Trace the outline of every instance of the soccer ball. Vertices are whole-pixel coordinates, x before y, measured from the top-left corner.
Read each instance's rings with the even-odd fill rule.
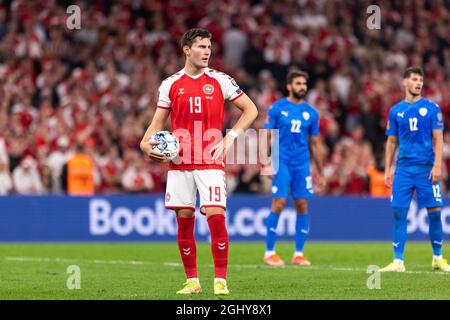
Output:
[[[172,133],[168,131],[159,131],[153,135],[151,139],[160,143],[152,147],[166,156],[166,160],[163,160],[163,162],[167,162],[174,159],[178,155],[180,147],[179,141],[176,136]]]

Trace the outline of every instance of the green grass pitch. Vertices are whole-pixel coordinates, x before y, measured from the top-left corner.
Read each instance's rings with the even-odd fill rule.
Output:
[[[0,244],[0,299],[179,299],[194,300],[217,299],[213,294],[213,266],[209,243],[197,244],[197,257],[199,274],[203,291],[198,295],[190,297],[181,297],[174,294],[184,282],[184,274],[176,243],[88,244]],[[367,280],[370,275],[366,272],[369,265],[383,266],[392,260],[391,243],[332,243],[324,242],[308,243],[305,252],[313,265],[309,267],[297,267],[289,265],[293,249],[293,243],[281,242],[277,245],[277,251],[288,264],[283,269],[264,266],[261,261],[264,250],[263,243],[235,243],[231,242],[228,281],[231,295],[225,299],[251,300],[256,299],[272,300],[281,299],[293,300],[304,299],[450,299],[450,274],[431,271],[431,249],[429,243],[407,242],[405,257],[407,272],[402,274],[381,274],[380,289],[368,289]],[[67,268],[71,265],[80,266],[81,288],[73,290],[67,289]]]

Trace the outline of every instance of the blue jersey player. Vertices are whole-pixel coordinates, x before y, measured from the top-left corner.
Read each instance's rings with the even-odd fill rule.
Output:
[[[287,87],[289,94],[287,98],[280,99],[271,106],[268,112],[268,118],[264,128],[269,129],[279,129],[279,162],[278,171],[272,176],[272,203],[271,212],[267,218],[266,252],[264,258],[264,264],[275,266],[284,266],[284,261],[275,253],[275,246],[277,235],[277,226],[280,215],[286,204],[286,198],[291,194],[294,200],[297,215],[296,222],[295,251],[292,261],[294,265],[311,265],[303,253],[303,249],[309,230],[309,219],[307,201],[313,194],[313,188],[310,170],[310,147],[319,173],[319,189],[324,187],[325,181],[322,171],[322,164],[319,158],[319,116],[317,111],[305,101],[307,90],[308,73],[295,70],[289,73],[287,77]]]
[[[419,207],[427,208],[429,221],[429,236],[433,251],[432,268],[450,273],[450,267],[446,260],[442,258],[442,247],[443,239],[441,215],[442,197],[440,186],[443,145],[443,122],[441,110],[437,104],[420,96],[423,85],[423,72],[421,68],[411,67],[404,72],[403,78],[403,84],[405,88],[405,99],[393,106],[390,110],[386,133],[387,137],[385,160],[385,185],[392,189],[391,205],[393,209],[394,220],[393,235],[394,262],[379,270],[382,272],[404,272],[405,268],[403,260],[404,250],[407,234],[407,216],[411,200],[415,190]],[[391,166],[397,146],[399,150],[395,173],[391,171]]]

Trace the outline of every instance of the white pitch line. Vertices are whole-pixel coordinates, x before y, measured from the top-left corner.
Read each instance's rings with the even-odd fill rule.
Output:
[[[5,260],[13,262],[32,262],[47,263],[51,262],[62,263],[83,263],[123,265],[161,265],[162,263],[136,260],[110,260],[88,259],[75,259],[59,258],[37,257],[6,257]],[[367,273],[367,269],[344,267],[337,267],[330,265],[300,267],[291,265],[286,265],[284,268],[303,270],[327,270],[347,272]],[[274,267],[268,266],[261,264],[229,264],[230,269],[231,268],[260,269],[279,269]],[[434,271],[406,271],[403,273],[412,274],[431,274],[448,275],[449,273]],[[164,262],[162,265],[168,267],[181,268],[182,264],[178,262]],[[197,264],[202,266],[213,267],[213,264]]]
[[[152,262],[141,261],[131,260],[103,260],[93,259],[95,260],[89,259],[77,259],[55,258],[31,257],[7,257],[4,259],[8,261],[19,262],[39,262],[44,263],[48,262],[67,263],[83,263],[106,264],[114,264],[137,265],[154,265],[160,263]]]

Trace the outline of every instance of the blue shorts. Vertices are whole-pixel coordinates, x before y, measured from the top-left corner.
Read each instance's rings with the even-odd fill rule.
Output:
[[[442,207],[443,205],[440,182],[433,184],[429,177],[432,167],[428,166],[412,166],[408,167],[397,167],[395,171],[392,190],[391,207],[409,208],[414,192],[416,190],[417,200],[419,208],[423,208]]]
[[[278,171],[274,176],[272,184],[272,197],[288,198],[290,191],[293,198],[296,199],[300,199],[311,198],[313,195],[313,189],[312,180],[310,172],[310,163],[294,166],[289,166],[280,161]]]

